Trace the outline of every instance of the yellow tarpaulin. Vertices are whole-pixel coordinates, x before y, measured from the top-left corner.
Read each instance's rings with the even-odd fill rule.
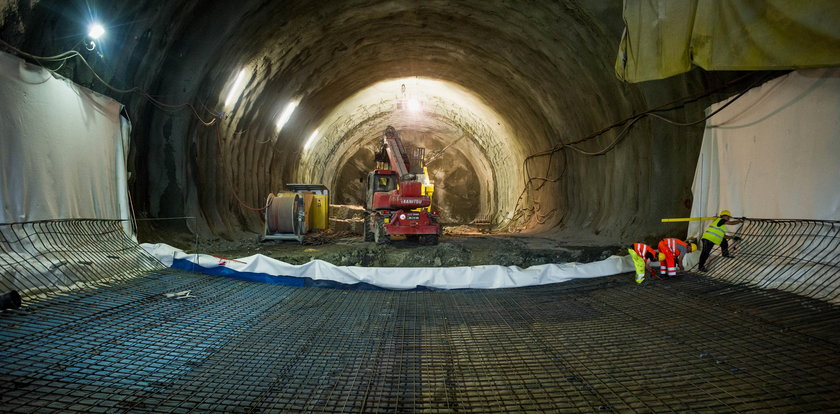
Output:
[[[715,0],[625,0],[623,14],[626,26],[621,42],[615,67],[617,77],[630,83],[664,78],[688,71],[695,65],[707,70],[778,70],[817,67],[840,66],[840,2],[833,0],[794,1],[790,0],[751,0],[737,1]]]

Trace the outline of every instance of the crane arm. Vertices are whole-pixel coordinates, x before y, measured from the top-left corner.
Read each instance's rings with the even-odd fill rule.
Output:
[[[406,154],[400,138],[393,126],[388,126],[385,131],[385,135],[384,139],[385,143],[385,148],[388,155],[389,161],[391,168],[397,172],[401,180],[407,179],[409,174],[409,169],[410,167],[407,162],[407,156]]]

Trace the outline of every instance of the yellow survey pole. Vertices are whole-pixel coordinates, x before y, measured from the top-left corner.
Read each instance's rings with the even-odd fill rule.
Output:
[[[661,222],[678,222],[691,221],[712,220],[719,218],[717,217],[693,217],[691,218],[665,218],[661,219]]]

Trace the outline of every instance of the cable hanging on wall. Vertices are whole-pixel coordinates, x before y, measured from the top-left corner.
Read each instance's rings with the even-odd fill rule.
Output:
[[[565,164],[566,159],[564,150],[568,149],[585,156],[600,156],[608,153],[627,137],[635,124],[642,119],[649,116],[677,126],[693,126],[704,122],[718,113],[739,99],[756,86],[776,76],[775,74],[761,77],[752,82],[728,102],[716,110],[698,120],[684,123],[675,121],[658,114],[656,112],[667,112],[682,108],[687,104],[722,91],[752,75],[748,73],[730,81],[717,88],[695,95],[681,98],[665,104],[640,112],[584,137],[568,143],[560,142],[551,149],[531,154],[525,157],[523,161],[523,169],[525,173],[525,181],[523,189],[518,198],[513,210],[514,214],[510,220],[511,223],[515,222],[525,213],[529,211],[536,213],[533,208],[520,208],[519,206],[524,196],[532,186],[534,181],[539,181],[541,185],[533,190],[539,190],[548,182],[559,182],[566,170]],[[615,139],[602,149],[595,151],[585,151],[576,145],[593,140],[614,129],[622,126]],[[533,159],[549,156],[549,162],[544,176],[535,177],[531,174],[528,162]],[[549,178],[553,155],[558,152],[564,152],[564,165],[563,170],[556,178]],[[545,214],[544,217],[552,214],[553,210]]]
[[[23,51],[5,41],[0,38],[0,45],[1,45],[21,56],[27,57],[36,61],[43,67],[55,76],[60,76],[56,71],[60,69],[68,59],[79,58],[95,78],[103,85],[114,92],[127,94],[130,93],[135,93],[143,97],[160,109],[167,111],[189,108],[193,114],[203,126],[210,126],[216,123],[218,119],[215,115],[209,121],[204,119],[192,104],[188,103],[176,104],[171,104],[165,103],[153,97],[143,89],[137,86],[126,89],[119,88],[112,85],[106,81],[98,74],[84,57],[78,51],[72,50],[68,51],[52,56],[38,56]],[[42,62],[61,62],[60,67],[53,69],[49,68]]]

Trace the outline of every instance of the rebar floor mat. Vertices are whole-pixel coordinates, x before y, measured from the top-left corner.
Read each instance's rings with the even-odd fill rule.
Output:
[[[695,275],[637,285],[627,275],[537,287],[503,290],[425,291],[354,291],[269,285],[164,270],[97,289],[94,293],[78,291],[0,314],[0,406],[6,412],[504,412],[830,411],[840,406],[840,312],[835,305],[782,292],[732,285]]]

